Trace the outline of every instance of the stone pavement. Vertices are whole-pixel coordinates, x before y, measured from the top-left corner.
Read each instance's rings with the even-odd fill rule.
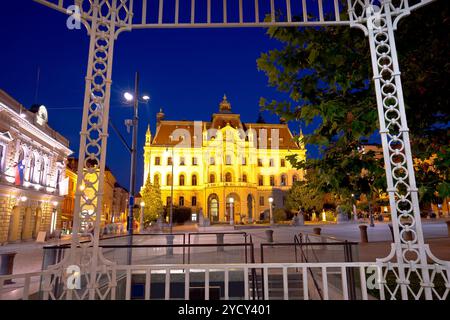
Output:
[[[353,222],[346,224],[309,224],[298,227],[284,225],[268,226],[239,226],[233,227],[224,225],[201,228],[205,232],[229,232],[244,231],[251,236],[254,244],[256,262],[260,262],[260,244],[267,242],[265,230],[270,229],[274,230],[274,241],[279,243],[283,242],[292,243],[295,235],[300,232],[311,233],[313,228],[318,227],[322,228],[321,235],[349,241],[359,242],[359,224]],[[68,243],[68,241],[61,241],[54,240],[44,243],[29,242],[0,246],[0,254],[12,251],[18,252],[15,259],[13,274],[41,271],[42,268],[43,247],[60,243]],[[376,258],[385,257],[390,250],[391,236],[388,224],[377,222],[374,227],[368,227],[369,244],[360,244],[358,257],[354,257],[360,261],[375,261]],[[426,241],[430,246],[433,253],[440,259],[450,260],[450,238],[448,238],[447,227],[444,220],[423,220],[423,228]],[[193,248],[190,263],[223,263],[244,262],[245,256],[242,249],[234,247],[226,248],[226,254],[220,254],[216,248]],[[167,258],[165,248],[149,248],[134,252],[135,261],[153,263],[182,263],[182,248],[175,248],[173,257]],[[265,260],[294,262],[292,255],[292,248],[273,250],[267,247],[266,250],[272,251]],[[134,244],[166,244],[166,237],[162,236],[134,236]],[[216,243],[217,239],[215,235],[193,235],[190,242],[196,244],[207,243]],[[174,232],[181,234],[174,239],[174,244],[183,244],[183,238],[182,233],[195,232],[194,226],[174,227]],[[109,252],[106,256],[114,257],[120,264],[126,249],[117,249],[116,252]],[[225,243],[243,243],[243,235],[225,236]],[[127,244],[126,239],[122,238],[101,241],[106,244]],[[329,259],[342,258],[342,253],[337,252],[333,253],[329,252]],[[189,242],[186,234],[185,243]]]

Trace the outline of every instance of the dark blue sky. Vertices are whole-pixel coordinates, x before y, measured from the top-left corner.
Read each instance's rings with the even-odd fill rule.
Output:
[[[267,37],[265,29],[244,28],[240,29],[138,30],[121,34],[116,42],[114,61],[110,118],[122,131],[125,137],[131,141],[131,135],[126,132],[124,120],[131,117],[132,109],[123,105],[123,91],[132,90],[134,83],[134,73],[137,69],[141,74],[141,91],[150,95],[152,99],[148,106],[141,106],[140,113],[138,173],[138,188],[142,182],[142,149],[146,127],[149,122],[154,132],[156,111],[163,107],[167,119],[209,120],[212,113],[218,110],[218,105],[225,92],[235,112],[240,113],[244,122],[256,121],[258,114],[258,102],[261,95],[271,100],[285,97],[268,87],[265,75],[257,70],[256,60],[261,53],[276,47],[279,43]],[[70,30],[66,28],[67,16],[29,0],[2,1],[0,16],[0,38],[3,44],[0,53],[0,86],[27,107],[36,102],[46,105],[49,111],[49,124],[70,140],[70,147],[78,157],[79,136],[88,50],[88,37],[84,28],[80,30]],[[128,188],[129,180],[129,154],[110,128],[107,163],[121,184]],[[40,81],[38,98],[35,102],[37,67],[40,67]],[[266,121],[279,122],[276,116],[265,113]],[[291,129],[298,132],[298,124],[291,123]]]

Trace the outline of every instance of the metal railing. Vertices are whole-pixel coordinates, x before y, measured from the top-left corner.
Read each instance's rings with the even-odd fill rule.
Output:
[[[152,286],[152,281],[158,276],[162,281],[162,286],[159,290],[160,298],[167,300],[174,298],[175,294],[172,290],[174,283],[178,283],[183,291],[179,298],[189,299],[191,292],[191,280],[200,277],[205,290],[203,299],[251,299],[249,283],[249,275],[253,269],[261,269],[263,279],[267,283],[270,275],[275,272],[282,275],[282,299],[289,299],[288,271],[299,269],[302,276],[302,300],[318,299],[308,291],[309,282],[308,273],[310,269],[316,269],[320,271],[323,290],[322,300],[350,300],[350,292],[347,279],[348,270],[356,270],[361,284],[361,300],[367,300],[372,298],[368,291],[368,282],[367,275],[371,269],[378,270],[378,275],[375,279],[375,286],[378,285],[379,299],[395,299],[395,294],[387,287],[385,270],[395,270],[398,266],[394,264],[351,262],[353,263],[262,263],[240,264],[220,264],[214,265],[206,264],[164,265],[116,265],[97,270],[99,275],[109,272],[113,275],[107,286],[108,290],[106,294],[97,298],[107,300],[116,300],[120,299],[129,300],[136,298],[132,291],[134,278],[140,276],[143,280],[143,299],[147,300],[151,299],[151,290],[155,290],[155,286]],[[83,292],[90,289],[72,290],[63,287],[63,293],[57,296],[52,293],[54,289],[51,285],[50,279],[61,276],[61,272],[56,270],[50,270],[34,273],[0,276],[0,299],[4,300],[13,299],[36,299],[36,295],[31,294],[32,278],[42,277],[45,279],[42,291],[42,300],[68,299],[68,293],[78,291],[77,295],[71,294],[72,299],[82,296]],[[442,275],[447,274],[446,285],[449,286],[448,279],[450,266],[443,270],[437,270],[442,266],[424,265],[426,266],[416,265],[414,269],[424,268],[431,273],[440,271]],[[19,290],[6,290],[8,286],[4,284],[8,280],[13,280],[24,284]],[[329,273],[338,276],[341,283],[339,290],[331,285],[328,278]],[[217,286],[220,281],[221,296],[210,297],[210,288]],[[233,289],[230,285],[238,277],[243,287],[239,290]],[[267,300],[272,298],[268,286],[264,286],[262,298]],[[448,299],[448,288],[446,293],[439,295],[435,292],[436,296],[441,299]],[[411,273],[414,268],[408,268]],[[100,290],[97,286],[94,290]]]

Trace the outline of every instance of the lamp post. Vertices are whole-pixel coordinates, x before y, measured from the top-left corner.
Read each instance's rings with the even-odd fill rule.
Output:
[[[133,221],[134,219],[133,214],[135,190],[136,172],[137,146],[138,124],[139,89],[139,74],[137,71],[135,74],[135,82],[134,95],[128,92],[125,92],[124,95],[125,100],[129,103],[133,102],[133,119],[124,121],[128,127],[130,123],[133,128],[132,135],[132,143],[131,148],[127,147],[131,154],[130,177],[130,191],[128,205],[127,230],[128,236],[128,243],[130,246],[133,244]],[[128,264],[131,264],[132,260],[132,251],[131,247],[128,250]],[[148,103],[150,99],[149,95],[144,95],[142,99],[144,103]]]
[[[352,198],[352,209],[354,217],[354,221],[357,221],[358,220],[356,207],[355,200],[355,196],[352,192],[351,196]]]
[[[144,213],[145,203],[146,202],[142,201],[140,203],[140,228],[139,232],[142,233],[143,229],[144,221]]]
[[[174,150],[172,145],[171,150],[171,181],[171,189],[170,204],[169,223],[170,233],[172,233],[173,229],[173,200],[174,180]],[[166,152],[168,152],[168,148],[166,148]]]
[[[234,225],[234,198],[232,197],[231,196],[229,200],[230,206],[230,225]]]
[[[272,208],[273,202],[274,201],[273,197],[269,197],[269,206],[270,224],[273,225],[274,223]]]

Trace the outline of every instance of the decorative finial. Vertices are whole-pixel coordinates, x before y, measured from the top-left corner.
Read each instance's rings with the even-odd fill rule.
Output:
[[[220,112],[224,112],[227,113],[231,112],[231,104],[228,102],[226,94],[224,94],[222,102],[220,104],[219,108]]]

